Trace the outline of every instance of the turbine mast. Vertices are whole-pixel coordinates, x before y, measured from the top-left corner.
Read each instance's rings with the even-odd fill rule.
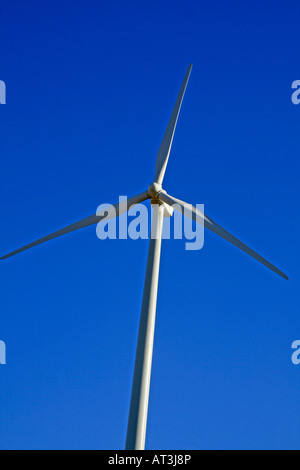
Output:
[[[160,203],[156,200],[152,200],[153,214],[152,220],[151,235],[149,246],[144,289],[139,328],[132,388],[126,440],[125,450],[144,450],[145,442],[149,395],[151,371],[157,299],[161,246],[161,242],[165,205]]]

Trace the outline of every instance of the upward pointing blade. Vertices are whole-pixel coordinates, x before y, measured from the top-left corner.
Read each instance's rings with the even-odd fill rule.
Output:
[[[0,256],[0,260],[3,260],[45,242],[82,228],[90,226],[98,223],[104,218],[112,218],[112,215],[99,215],[95,214],[90,216],[68,226],[63,228],[43,237],[1,257]],[[116,217],[127,211],[129,207],[139,203],[149,198],[147,191],[140,194],[135,196],[134,196],[114,205]]]
[[[287,280],[289,279],[288,276],[267,260],[260,255],[237,238],[231,234],[195,207],[169,195],[164,192],[160,192],[159,197],[162,201],[170,205],[174,205],[174,208],[180,211],[186,208],[184,214],[195,221],[200,223],[213,232],[231,243],[270,269],[280,276]]]
[[[180,110],[183,98],[190,74],[192,67],[192,63],[188,68],[181,87],[169,122],[158,152],[156,161],[155,176],[154,183],[162,184],[168,160],[178,117]]]

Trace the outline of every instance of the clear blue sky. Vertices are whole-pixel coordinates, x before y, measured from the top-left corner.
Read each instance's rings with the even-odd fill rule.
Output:
[[[0,150],[1,254],[93,213],[100,203],[116,202],[119,195],[133,195],[144,190],[153,179],[156,154],[188,64],[194,65],[178,122],[164,184],[169,193],[192,203],[204,203],[206,213],[290,275],[287,282],[223,240],[207,232],[203,251],[186,251],[182,240],[163,241],[146,448],[158,449],[223,449],[300,448],[300,367],[291,363],[291,343],[300,338],[299,285],[300,279],[299,256],[299,137],[300,107],[291,103],[291,83],[300,78],[299,1],[134,1],[11,1],[0,2],[1,27],[0,78],[7,83],[7,104],[1,107]],[[148,240],[99,241],[93,226],[1,262],[0,337],[7,346],[7,364],[0,367],[0,448],[5,449],[120,449],[124,447]]]

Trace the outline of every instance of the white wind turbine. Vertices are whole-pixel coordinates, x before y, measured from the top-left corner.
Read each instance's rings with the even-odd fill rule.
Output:
[[[172,215],[172,206],[179,211],[183,211],[186,203],[166,193],[162,186],[179,112],[192,67],[192,63],[188,68],[181,87],[168,125],[157,155],[154,181],[149,186],[147,190],[122,202],[117,203],[113,206],[116,210],[107,215],[99,215],[95,214],[39,239],[3,256],[1,260],[5,259],[42,243],[60,236],[97,223],[102,220],[117,216],[127,211],[130,207],[150,198],[153,209],[152,228],[147,263],[138,337],[132,388],[125,449],[144,450],[145,441],[152,357],[158,285],[163,217]],[[188,205],[189,210],[184,212],[189,217],[236,246],[285,279],[288,279],[287,275],[223,228],[195,207]]]

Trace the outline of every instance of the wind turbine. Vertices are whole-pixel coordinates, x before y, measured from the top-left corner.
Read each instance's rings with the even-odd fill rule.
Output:
[[[114,205],[115,211],[109,215],[99,215],[95,214],[39,239],[1,257],[0,259],[3,260],[47,241],[82,228],[96,224],[103,219],[121,215],[134,205],[150,199],[153,208],[152,227],[150,239],[140,320],[133,379],[125,449],[130,450],[144,450],[146,431],[151,370],[156,309],[163,221],[164,216],[172,215],[172,207],[182,212],[188,204],[168,194],[162,187],[175,129],[183,98],[192,68],[192,63],[188,68],[182,84],[169,122],[157,155],[154,180],[146,191]],[[288,279],[287,275],[211,219],[195,207],[188,205],[189,211],[184,211],[186,215],[237,247],[273,271],[284,279]]]

